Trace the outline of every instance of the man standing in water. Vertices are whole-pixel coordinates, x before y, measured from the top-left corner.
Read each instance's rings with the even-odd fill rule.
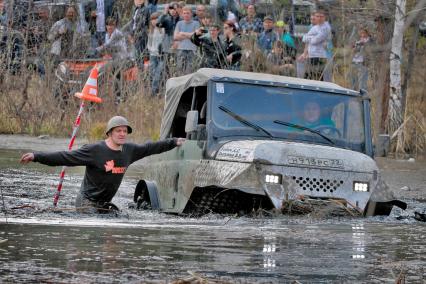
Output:
[[[80,191],[76,199],[75,206],[79,209],[93,208],[95,210],[83,210],[87,212],[92,212],[105,207],[106,204],[110,204],[111,200],[115,195],[121,183],[128,166],[134,162],[147,156],[164,152],[172,149],[183,144],[185,140],[184,138],[178,138],[168,139],[153,143],[148,143],[140,145],[132,143],[126,143],[127,135],[133,132],[126,118],[119,116],[114,116],[109,120],[106,130],[107,139],[93,144],[84,145],[79,150],[53,152],[49,153],[45,152],[26,153],[21,158],[20,162],[25,164],[32,161],[51,166],[86,166],[84,178],[82,182]]]

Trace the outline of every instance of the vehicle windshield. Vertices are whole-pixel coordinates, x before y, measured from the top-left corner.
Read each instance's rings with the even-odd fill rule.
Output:
[[[213,135],[218,138],[227,137],[250,137],[258,139],[278,139],[328,145],[351,149],[356,151],[365,152],[364,122],[362,100],[358,97],[341,95],[332,93],[259,85],[251,85],[236,83],[213,82],[211,109]]]

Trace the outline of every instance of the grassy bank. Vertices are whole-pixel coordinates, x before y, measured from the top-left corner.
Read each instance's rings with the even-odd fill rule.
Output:
[[[42,78],[38,74],[24,73],[20,76],[6,74],[1,78],[0,101],[0,133],[14,133],[36,135],[49,135],[59,137],[69,137],[72,130],[72,125],[77,114],[80,101],[71,95],[65,104],[54,97],[53,92],[56,84],[53,73]],[[157,140],[159,135],[164,98],[154,97],[149,96],[149,81],[143,72],[137,81],[126,85],[120,91],[126,99],[118,105],[113,102],[115,97],[108,89],[108,83],[99,83],[104,101],[101,105],[88,105],[84,114],[79,135],[85,137],[91,141],[103,138],[106,123],[111,116],[120,115],[127,117],[134,127],[134,133],[130,138],[136,141]],[[408,85],[405,121],[397,135],[393,137],[392,142],[393,150],[398,157],[415,156],[415,157],[424,156],[426,149],[426,100],[425,96],[426,84],[423,67],[426,63],[426,56],[424,52],[416,55],[410,80]],[[349,87],[350,61],[343,59],[349,56],[347,50],[343,49],[336,54],[334,72],[334,81],[342,86]],[[377,102],[378,83],[374,80],[376,74],[371,74],[369,84],[370,93],[373,103],[372,115],[374,122],[378,120],[376,108],[381,102]]]
[[[65,137],[70,136],[73,123],[78,112],[80,101],[72,96],[67,100],[67,104],[62,107],[60,102],[52,94],[53,85],[51,78],[42,79],[38,76],[33,74],[26,77],[9,75],[1,81],[0,104],[0,133],[14,133],[36,135],[49,135],[59,137]],[[105,125],[110,116],[121,115],[127,117],[134,127],[134,133],[131,138],[136,141],[143,141],[147,139],[156,140],[159,136],[159,131],[163,106],[163,100],[159,98],[153,98],[148,95],[144,86],[148,83],[141,78],[137,86],[132,86],[132,92],[127,92],[126,100],[116,106],[111,94],[105,98],[103,103],[99,105],[87,105],[83,116],[79,136],[83,136],[91,140],[101,139],[104,134]]]

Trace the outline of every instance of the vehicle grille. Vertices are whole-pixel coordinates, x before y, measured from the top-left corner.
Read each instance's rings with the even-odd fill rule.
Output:
[[[318,178],[314,178],[297,176],[293,176],[291,177],[301,189],[307,191],[328,192],[332,193],[338,189],[338,188],[344,184],[343,180],[330,179]]]

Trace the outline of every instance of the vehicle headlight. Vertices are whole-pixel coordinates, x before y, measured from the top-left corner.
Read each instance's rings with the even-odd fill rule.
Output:
[[[353,184],[353,191],[362,192],[368,192],[369,190],[369,183],[367,182],[363,182],[355,181]]]
[[[265,182],[268,183],[276,184],[280,184],[282,180],[282,175],[278,174],[266,174],[265,177]]]

